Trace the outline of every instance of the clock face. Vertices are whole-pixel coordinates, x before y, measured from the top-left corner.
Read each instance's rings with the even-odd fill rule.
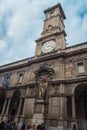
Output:
[[[56,44],[54,40],[50,40],[50,41],[45,42],[42,47],[42,52],[45,53],[50,52],[55,48]]]

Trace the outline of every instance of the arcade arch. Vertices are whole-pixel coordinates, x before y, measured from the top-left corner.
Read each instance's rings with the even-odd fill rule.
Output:
[[[86,127],[87,129],[87,83],[82,83],[84,84],[79,84],[75,89],[75,103],[76,117],[77,121],[78,120],[80,127],[81,128],[84,130],[85,130]]]
[[[20,90],[15,90],[12,97],[10,105],[8,115],[9,113],[9,120],[12,120],[10,121],[14,120],[16,115],[18,111],[20,100],[21,93]]]

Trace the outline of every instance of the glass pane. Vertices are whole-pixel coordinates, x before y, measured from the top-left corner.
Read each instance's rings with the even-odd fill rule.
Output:
[[[21,83],[23,78],[23,75],[21,73],[19,76],[19,83]]]
[[[83,62],[82,64],[78,64],[78,69],[79,73],[84,73],[85,69],[84,71],[84,67]]]

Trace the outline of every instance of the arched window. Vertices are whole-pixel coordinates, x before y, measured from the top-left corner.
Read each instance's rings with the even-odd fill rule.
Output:
[[[14,120],[16,114],[17,114],[19,106],[21,93],[19,90],[15,90],[17,91],[14,91],[11,101],[9,112],[10,118],[10,120]]]

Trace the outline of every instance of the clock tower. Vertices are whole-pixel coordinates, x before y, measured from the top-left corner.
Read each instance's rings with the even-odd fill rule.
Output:
[[[51,52],[56,52],[61,49],[65,49],[66,44],[65,43],[66,40],[65,39],[66,34],[65,31],[64,21],[66,18],[66,17],[60,3],[59,3],[54,6],[49,8],[44,11],[45,15],[44,25],[43,26],[43,30],[41,34],[41,37],[35,41],[37,42],[36,51],[35,55],[40,55],[47,54]]]

